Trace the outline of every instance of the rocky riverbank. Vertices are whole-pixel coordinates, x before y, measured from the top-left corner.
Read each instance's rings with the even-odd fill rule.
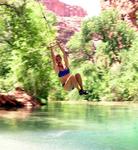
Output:
[[[23,107],[30,108],[37,107],[41,106],[41,103],[34,97],[28,94],[24,89],[20,87],[16,87],[15,90],[11,91],[7,93],[0,93],[0,107],[3,108],[25,108]]]

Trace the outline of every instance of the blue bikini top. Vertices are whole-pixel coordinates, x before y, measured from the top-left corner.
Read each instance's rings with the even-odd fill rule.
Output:
[[[64,71],[60,71],[59,70],[58,77],[62,77],[70,73],[70,69],[68,68],[66,69],[62,70]]]

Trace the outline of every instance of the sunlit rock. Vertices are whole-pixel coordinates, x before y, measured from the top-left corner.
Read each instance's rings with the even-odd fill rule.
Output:
[[[10,107],[8,108],[16,107],[18,108],[27,107],[27,108],[40,106],[40,104],[34,97],[30,95],[26,92],[25,92],[23,88],[19,87],[16,87],[14,91],[10,91],[9,93],[0,93],[0,107],[5,107],[3,108]]]
[[[111,8],[113,8],[117,9],[120,14],[120,18],[123,20],[126,20],[130,26],[136,28],[134,29],[138,30],[138,21],[137,23],[138,15],[138,0],[103,0],[105,1],[101,1],[101,5],[102,9],[103,10]]]
[[[50,10],[56,14],[56,15],[64,17],[69,17],[73,16],[84,17],[88,14],[87,13],[84,9],[79,6],[77,6],[69,5],[59,1],[60,0],[43,0],[43,1],[46,6],[48,10]]]
[[[58,22],[57,23],[57,27],[58,33],[57,37],[62,43],[66,44],[66,43],[74,33],[80,30],[80,26],[82,21],[85,16],[87,16],[87,12],[81,7],[79,6],[69,5],[59,1],[60,0],[43,0],[44,4],[45,4],[47,9],[56,14]]]

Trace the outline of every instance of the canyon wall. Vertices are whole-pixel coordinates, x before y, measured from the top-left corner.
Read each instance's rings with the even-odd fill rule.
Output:
[[[65,45],[73,34],[74,35],[75,32],[79,32],[80,31],[80,27],[83,20],[83,18],[81,17],[58,17],[57,29],[58,31],[58,39],[64,43]]]
[[[137,31],[138,29],[138,0],[101,0],[101,4],[102,10],[109,9],[109,8],[113,8],[117,9],[120,14],[120,16],[122,19],[123,20],[127,21],[131,27],[134,27]]]
[[[80,31],[81,21],[82,23],[83,19],[87,14],[87,13],[84,9],[79,6],[69,5],[62,2],[58,0],[43,0],[44,4],[49,11],[54,12],[57,17],[57,29],[58,33],[57,37],[62,43],[66,44],[72,35],[74,35],[74,33]]]
[[[64,17],[69,17],[73,16],[84,17],[88,14],[87,13],[84,9],[79,6],[69,5],[62,2],[58,0],[43,0],[43,1],[46,6],[48,10],[50,10],[56,14],[56,15]]]

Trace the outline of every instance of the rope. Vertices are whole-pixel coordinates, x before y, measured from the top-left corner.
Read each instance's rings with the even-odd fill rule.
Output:
[[[40,9],[42,13],[44,20],[45,18],[46,24],[47,25],[50,32],[54,32],[53,31],[46,16],[44,11],[43,10],[42,6],[40,2],[40,0],[37,0],[39,4]]]
[[[41,2],[44,0],[36,0],[39,4],[40,9],[42,13],[43,17],[45,20],[47,26],[49,30],[49,32],[53,33],[52,27],[50,25],[48,20],[42,7]],[[56,41],[58,40],[56,38],[55,41],[49,44],[51,45],[46,47],[48,47],[48,48],[52,47],[56,47],[60,48]],[[61,41],[57,41],[60,42],[61,44]]]
[[[45,23],[49,31],[48,34],[49,36],[49,32],[52,33],[54,33],[51,26],[50,25],[48,20],[46,16],[43,8],[42,9],[42,4],[43,0],[36,0],[34,1],[38,2],[40,10],[45,21]],[[54,45],[52,41],[50,44],[50,46],[46,44],[46,46],[49,50],[51,46],[52,47],[56,47],[54,46],[56,45],[54,41]]]

